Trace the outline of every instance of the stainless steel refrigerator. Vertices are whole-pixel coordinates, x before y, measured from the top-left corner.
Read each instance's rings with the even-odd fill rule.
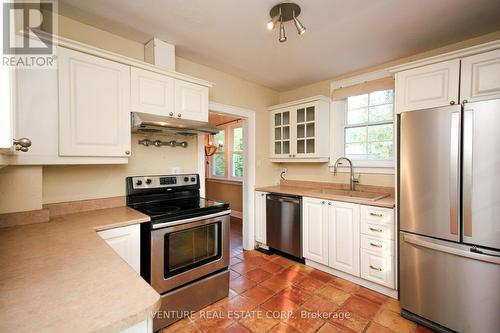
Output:
[[[500,332],[500,99],[460,105],[402,113],[399,120],[399,282],[402,315],[443,332],[453,331],[481,333]]]

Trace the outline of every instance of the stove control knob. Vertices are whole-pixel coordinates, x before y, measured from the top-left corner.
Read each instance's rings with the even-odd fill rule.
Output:
[[[136,183],[136,185],[140,186],[141,184],[142,186],[142,180],[137,180]]]
[[[152,180],[150,179],[146,179],[146,184],[151,184]]]
[[[191,177],[191,182],[195,182],[196,180],[196,178],[195,177]]]
[[[184,182],[188,182],[189,180],[189,178],[188,177],[184,177]]]

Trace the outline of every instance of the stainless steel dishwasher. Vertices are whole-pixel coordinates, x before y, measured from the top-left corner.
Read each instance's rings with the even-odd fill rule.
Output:
[[[301,204],[302,198],[295,196],[289,196],[274,194],[268,194],[266,200],[266,229],[267,245],[271,248],[293,256],[298,258],[302,258],[302,227]]]

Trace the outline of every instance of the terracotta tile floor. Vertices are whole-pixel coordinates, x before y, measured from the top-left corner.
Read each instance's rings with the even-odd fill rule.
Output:
[[[242,246],[241,220],[232,218],[231,223],[231,260],[230,295],[200,311],[191,318],[186,318],[164,329],[161,333],[186,333],[195,332],[202,333],[225,332],[238,333],[242,332],[267,333],[334,333],[341,332],[394,333],[427,333],[432,331],[400,317],[398,301],[350,282],[311,268],[274,254],[269,256],[257,251],[243,251]]]

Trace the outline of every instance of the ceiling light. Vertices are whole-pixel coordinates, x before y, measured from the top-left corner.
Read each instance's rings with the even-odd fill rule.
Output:
[[[297,29],[298,34],[301,35],[305,33],[306,29],[303,25],[296,17],[294,11],[293,16],[293,18],[295,25]]]
[[[271,20],[267,23],[267,27],[269,30],[273,30],[279,20],[280,24],[279,33],[279,42],[285,42],[287,39],[285,31],[284,22],[293,20],[298,33],[300,35],[304,34],[306,30],[305,26],[297,19],[301,12],[301,8],[297,4],[289,2],[285,2],[279,4],[275,6],[270,10],[270,14]]]
[[[287,39],[284,26],[282,21],[280,21],[280,25],[279,38],[279,42],[283,43],[284,41],[285,43]]]

